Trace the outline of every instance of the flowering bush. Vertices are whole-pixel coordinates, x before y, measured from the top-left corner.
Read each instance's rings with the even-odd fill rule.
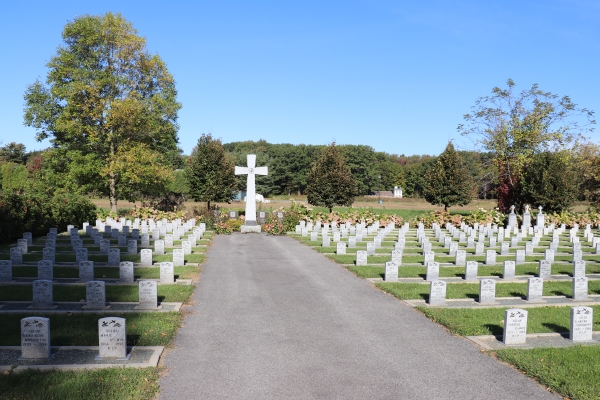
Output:
[[[147,220],[151,218],[155,220],[159,220],[165,218],[169,220],[174,220],[180,218],[185,219],[184,213],[180,209],[179,211],[167,212],[163,211],[150,207],[142,207],[138,208],[133,208],[129,213],[128,219],[132,219],[139,218],[142,220]]]
[[[268,234],[273,235],[282,235],[286,233],[286,230],[283,224],[277,221],[273,221],[275,222],[269,222],[262,225],[262,229]]]
[[[228,235],[232,233],[233,232],[232,229],[227,222],[220,222],[216,224],[214,229],[216,234],[226,234]]]
[[[490,223],[492,224],[503,225],[507,219],[507,215],[502,213],[497,209],[490,210],[488,211],[482,208],[478,208],[478,210],[474,211],[467,215],[463,216],[462,220],[467,224],[472,225],[475,223],[483,224],[484,225]]]

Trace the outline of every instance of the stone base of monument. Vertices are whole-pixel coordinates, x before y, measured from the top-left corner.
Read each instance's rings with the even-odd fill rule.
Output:
[[[244,233],[261,233],[261,225],[256,224],[254,225],[241,225],[241,232]]]

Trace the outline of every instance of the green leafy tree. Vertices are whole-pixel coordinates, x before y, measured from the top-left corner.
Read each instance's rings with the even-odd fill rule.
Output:
[[[544,211],[553,212],[560,212],[567,209],[577,200],[578,188],[580,182],[576,169],[571,167],[572,161],[571,155],[567,152],[556,153],[550,152],[544,152],[534,156],[521,180],[523,202],[530,205],[534,208],[541,205]]]
[[[430,203],[436,205],[443,205],[446,212],[449,206],[459,205],[463,206],[471,202],[473,191],[473,185],[468,171],[465,167],[460,157],[454,148],[452,142],[449,142],[445,150],[440,155],[427,172],[425,178],[424,197]]]
[[[210,209],[210,202],[225,202],[229,203],[235,198],[236,180],[234,173],[234,164],[225,152],[220,140],[212,138],[211,134],[202,134],[188,161],[185,171],[185,175],[188,185],[190,197],[196,201],[203,202],[207,202],[207,208]]]
[[[351,206],[356,195],[356,185],[349,168],[346,166],[342,150],[334,143],[324,148],[321,153],[315,161],[307,178],[308,184],[306,191],[308,203],[315,206],[328,207],[330,214],[334,205],[347,206]]]
[[[537,84],[518,94],[514,93],[515,84],[510,78],[505,89],[497,87],[492,89],[492,95],[478,98],[472,108],[473,112],[464,115],[465,123],[458,126],[458,131],[464,135],[476,135],[478,143],[493,154],[499,182],[498,193],[498,204],[501,211],[506,211],[513,203],[521,208],[524,203],[520,191],[520,179],[535,155],[542,152],[568,149],[580,135],[592,131],[594,112],[584,108],[580,108],[567,96],[560,97],[554,94],[540,90]]]
[[[37,129],[36,139],[40,141],[49,137],[54,147],[71,151],[78,151],[82,158],[92,154],[98,162],[97,168],[97,189],[109,197],[112,211],[116,213],[118,200],[127,197],[128,190],[119,190],[118,185],[127,185],[127,179],[121,180],[119,167],[143,147],[146,155],[150,152],[160,160],[159,154],[166,154],[177,150],[177,113],[181,106],[176,100],[175,82],[160,57],[149,53],[145,46],[145,39],[140,36],[131,24],[119,14],[108,13],[100,16],[87,15],[76,18],[65,26],[62,34],[64,42],[47,65],[49,69],[45,85],[38,81],[28,87],[25,94],[25,124]]]

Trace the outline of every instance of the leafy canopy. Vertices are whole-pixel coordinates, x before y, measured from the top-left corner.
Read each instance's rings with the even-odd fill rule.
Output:
[[[49,69],[45,85],[38,81],[28,87],[25,93],[26,104],[24,118],[25,125],[36,128],[38,141],[49,138],[54,147],[80,152],[83,157],[92,154],[103,164],[98,172],[101,177],[98,188],[108,194],[114,211],[118,199],[127,197],[128,190],[118,190],[119,176],[123,171],[117,167],[143,150],[146,157],[150,151],[156,156],[177,150],[177,113],[181,106],[176,100],[176,92],[174,79],[159,56],[150,54],[146,49],[145,39],[138,34],[133,25],[120,15],[109,12],[105,15],[77,17],[66,25],[63,31],[63,43],[47,65]],[[126,184],[129,179],[122,179],[120,184]],[[146,171],[146,175],[151,175],[153,171]]]

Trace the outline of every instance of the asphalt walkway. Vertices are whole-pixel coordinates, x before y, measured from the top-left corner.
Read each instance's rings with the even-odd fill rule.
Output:
[[[288,237],[237,234],[229,236],[216,236],[208,251],[200,282],[194,296],[195,302],[176,338],[175,349],[168,353],[164,362],[169,371],[160,381],[162,400],[213,399],[557,399],[551,393],[515,370],[487,356],[466,339],[452,336],[444,329],[400,301],[380,291],[322,255]]]

